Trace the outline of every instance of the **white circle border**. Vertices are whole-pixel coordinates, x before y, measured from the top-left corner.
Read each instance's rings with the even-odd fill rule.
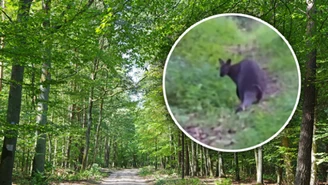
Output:
[[[274,139],[278,135],[283,131],[290,121],[294,114],[299,103],[300,96],[301,90],[301,75],[300,70],[299,63],[296,56],[294,51],[289,43],[283,35],[274,27],[270,24],[256,17],[250,15],[238,13],[222,13],[224,14],[219,14],[207,17],[197,22],[184,31],[175,42],[170,51],[165,62],[163,74],[163,93],[165,104],[169,113],[171,117],[175,123],[184,134],[188,136],[191,140],[207,148],[220,152],[242,152],[251,150],[262,146]],[[297,69],[298,73],[298,82],[299,80],[298,87],[298,92],[296,101],[293,109],[289,117],[286,121],[285,123],[276,133],[266,140],[258,144],[251,147],[240,149],[222,149],[213,147],[203,143],[199,141],[193,137],[187,132],[186,132],[175,118],[174,114],[172,113],[166,97],[165,81],[167,64],[168,64],[170,57],[176,46],[185,35],[186,34],[192,29],[198,25],[206,21],[211,19],[220,17],[224,17],[225,16],[237,16],[246,17],[257,21],[263,24],[264,24],[276,32],[284,41],[287,45],[291,52],[294,58],[294,61],[296,64]]]

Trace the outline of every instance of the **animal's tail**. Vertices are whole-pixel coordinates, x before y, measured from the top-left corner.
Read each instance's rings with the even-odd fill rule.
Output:
[[[257,84],[252,85],[255,87],[257,92],[256,97],[257,100],[253,103],[259,103],[260,99],[261,101],[263,97],[263,89]]]
[[[252,85],[255,87],[253,91],[246,91],[243,95],[243,101],[236,110],[235,112],[237,113],[244,110],[251,105],[255,103],[259,103],[259,102],[262,98],[263,97],[263,93],[262,88],[258,85]]]

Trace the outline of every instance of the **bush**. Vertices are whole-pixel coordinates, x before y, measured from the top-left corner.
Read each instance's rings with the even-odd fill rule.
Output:
[[[155,185],[200,185],[205,184],[202,181],[196,178],[191,178],[189,179],[161,179],[157,181],[156,181]]]
[[[232,184],[232,180],[228,178],[224,178],[226,179],[220,179],[220,180],[215,182],[215,185],[231,185]]]

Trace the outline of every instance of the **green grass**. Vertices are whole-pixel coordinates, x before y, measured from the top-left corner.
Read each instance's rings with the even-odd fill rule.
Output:
[[[252,32],[244,32],[239,30],[234,21],[230,20],[223,20],[225,26],[221,25],[220,21],[211,21],[203,25],[202,24],[190,31],[181,41],[173,52],[167,65],[165,80],[166,95],[170,108],[176,119],[182,127],[187,128],[193,127],[207,134],[208,137],[199,141],[211,146],[223,149],[244,149],[258,144],[268,139],[278,131],[285,123],[289,117],[294,107],[298,91],[298,74],[294,59],[286,44],[275,33],[265,26],[260,26]],[[236,86],[229,77],[219,78],[218,58],[232,58],[233,63],[239,62],[245,55],[240,56],[231,54],[223,49],[227,45],[234,45],[246,43],[252,43],[253,38],[257,38],[257,42],[260,47],[259,53],[262,54],[256,60],[262,67],[266,67],[271,77],[278,80],[273,84],[279,91],[258,105],[254,105],[244,112],[236,115],[234,112],[236,107],[239,103],[236,93]]]
[[[155,185],[203,185],[205,184],[198,179],[196,178],[191,178],[189,179],[160,179],[155,182]]]

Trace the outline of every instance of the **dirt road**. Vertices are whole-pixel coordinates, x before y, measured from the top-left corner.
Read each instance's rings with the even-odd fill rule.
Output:
[[[152,185],[152,180],[143,179],[143,178],[138,176],[138,169],[124,169],[112,173],[109,177],[102,180],[101,185]]]

